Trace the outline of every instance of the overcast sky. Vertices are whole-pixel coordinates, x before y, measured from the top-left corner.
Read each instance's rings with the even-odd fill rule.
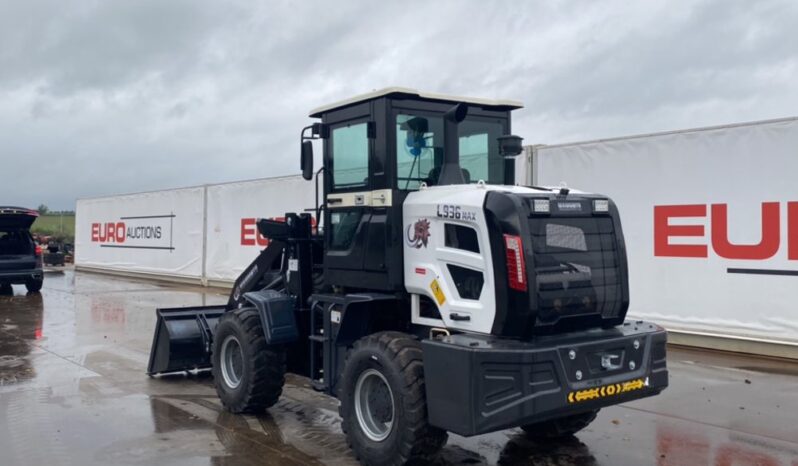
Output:
[[[521,100],[527,106],[515,114],[514,131],[529,143],[553,143],[798,115],[798,1],[561,1],[539,2],[442,1],[280,2],[170,0],[136,1],[24,1],[0,2],[0,204],[73,209],[75,198],[298,173],[298,135],[312,107],[393,84],[443,93]]]

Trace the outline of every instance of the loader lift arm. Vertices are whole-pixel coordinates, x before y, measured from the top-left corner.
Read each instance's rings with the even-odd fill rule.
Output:
[[[253,262],[239,275],[234,284],[226,306],[226,310],[231,310],[239,307],[244,301],[243,296],[247,293],[256,289],[257,285],[266,278],[265,288],[275,288],[280,286],[284,281],[283,268],[282,263],[279,269],[275,270],[274,266],[277,261],[282,259],[286,244],[282,241],[272,240],[267,247],[263,249]],[[264,220],[260,219],[259,225]]]
[[[257,307],[266,322],[273,321],[275,316],[267,315],[272,311],[263,305],[263,297],[256,295],[262,290],[279,290],[295,298],[299,308],[305,308],[313,289],[313,243],[310,214],[292,214],[285,215],[285,222],[261,218],[257,222],[259,233],[270,240],[269,244],[238,277],[234,284],[226,305],[157,309],[157,320],[147,372],[147,375],[203,369],[211,367],[210,354],[216,325],[223,314],[248,304]],[[267,342],[276,336],[271,334],[272,328],[264,326]]]

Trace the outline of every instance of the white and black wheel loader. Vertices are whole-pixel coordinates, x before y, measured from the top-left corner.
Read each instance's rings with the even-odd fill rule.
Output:
[[[316,173],[317,205],[311,209],[320,224],[315,228],[310,213],[287,213],[284,221],[258,220],[258,229],[271,242],[236,281],[227,305],[159,310],[148,371],[151,375],[211,367],[222,405],[234,413],[263,411],[279,400],[287,371],[309,378],[313,387],[339,399],[343,432],[362,464],[400,464],[433,454],[445,444],[448,432],[470,436],[518,426],[535,438],[570,435],[591,423],[600,408],[657,394],[668,385],[665,330],[652,323],[624,320],[629,302],[627,259],[619,214],[609,197],[560,188],[514,186],[514,157],[522,152],[521,138],[511,135],[511,111],[522,106],[516,102],[442,96],[401,88],[389,88],[316,109],[309,116],[322,120],[302,130],[301,169],[306,180],[314,179],[312,139],[321,139],[324,165]]]

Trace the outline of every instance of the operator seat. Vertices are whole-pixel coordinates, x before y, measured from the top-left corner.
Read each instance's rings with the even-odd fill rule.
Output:
[[[434,167],[428,174],[427,178],[425,181],[428,186],[432,186],[436,185],[440,175],[441,170],[440,167]],[[461,168],[462,173],[464,180],[466,184],[471,184],[471,179],[470,173],[466,168]]]

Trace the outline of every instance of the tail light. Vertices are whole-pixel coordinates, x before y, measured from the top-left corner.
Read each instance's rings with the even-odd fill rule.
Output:
[[[35,247],[35,255],[37,256],[41,256],[42,254],[42,250],[41,246],[37,245]]]
[[[519,291],[527,291],[526,274],[524,254],[522,241],[520,236],[504,234],[508,280],[510,288]]]

